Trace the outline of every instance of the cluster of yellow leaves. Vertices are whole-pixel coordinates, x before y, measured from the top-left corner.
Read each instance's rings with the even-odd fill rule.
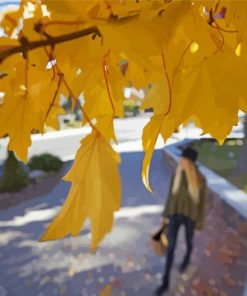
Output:
[[[92,235],[91,250],[95,251],[98,245],[106,233],[111,230],[113,221],[113,213],[120,208],[121,196],[121,187],[120,178],[117,166],[120,162],[120,157],[102,137],[95,133],[93,133],[81,141],[81,146],[78,151],[73,165],[70,171],[63,179],[73,183],[68,196],[61,210],[47,229],[47,231],[41,239],[42,241],[57,238],[62,238],[68,234],[75,235],[79,234],[87,218],[90,218]]]
[[[102,1],[50,0],[36,1],[22,0],[19,9],[3,12],[0,21],[6,35],[0,39],[0,57],[5,50],[23,45],[23,52],[4,59],[0,66],[0,92],[4,93],[4,102],[0,106],[0,137],[9,135],[10,140],[9,149],[14,151],[23,161],[27,161],[27,151],[31,143],[31,134],[34,130],[42,133],[46,124],[57,128],[57,115],[63,111],[59,103],[61,94],[72,98],[74,104],[79,104],[78,97],[83,94],[84,103],[80,105],[83,115],[82,124],[89,124],[92,128],[92,134],[83,141],[71,171],[65,179],[72,182],[71,190],[62,210],[51,224],[43,239],[53,239],[60,238],[68,234],[76,235],[80,232],[87,216],[92,221],[92,241],[91,248],[95,249],[105,234],[112,228],[113,212],[119,208],[120,200],[120,186],[117,168],[119,161],[115,153],[110,149],[111,140],[117,141],[114,131],[113,118],[123,116],[124,88],[131,85],[137,88],[144,87],[147,93],[142,108],[153,108],[153,115],[143,132],[143,146],[145,153],[142,176],[145,186],[151,191],[148,174],[151,160],[156,141],[160,134],[166,141],[178,126],[193,118],[198,126],[222,143],[238,120],[237,115],[239,109],[247,112],[247,97],[245,85],[247,80],[247,3],[243,1],[211,1],[199,0],[195,1],[163,0],[112,0]],[[48,40],[49,45],[30,50],[30,43]],[[52,41],[59,36],[74,36],[75,32],[78,36],[56,44]],[[80,35],[91,28],[94,32],[86,36]]]

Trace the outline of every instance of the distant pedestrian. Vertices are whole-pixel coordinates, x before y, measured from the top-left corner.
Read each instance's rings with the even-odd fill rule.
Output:
[[[166,254],[166,262],[162,285],[157,289],[156,294],[157,296],[161,295],[169,289],[169,281],[174,255],[178,231],[181,225],[184,225],[186,230],[186,236],[187,250],[183,261],[180,267],[180,272],[184,272],[189,264],[193,245],[194,229],[201,230],[203,225],[206,194],[206,181],[203,175],[199,171],[195,163],[198,154],[197,151],[191,148],[185,148],[183,152],[175,173],[172,177],[171,180],[168,198],[162,215],[163,223],[166,223],[167,219],[169,220],[168,231],[167,233],[168,237],[168,246]]]

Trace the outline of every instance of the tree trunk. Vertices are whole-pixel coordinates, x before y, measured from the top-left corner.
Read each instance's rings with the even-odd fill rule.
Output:
[[[244,135],[243,144],[240,151],[239,155],[234,172],[233,171],[233,176],[239,176],[239,177],[245,174],[247,174],[247,114],[245,115],[244,124]]]

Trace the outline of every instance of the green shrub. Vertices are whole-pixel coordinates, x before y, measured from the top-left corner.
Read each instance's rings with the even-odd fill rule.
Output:
[[[44,154],[37,156],[33,156],[28,163],[28,167],[32,170],[41,170],[47,172],[54,171],[56,172],[60,170],[63,164],[63,162],[57,157],[47,153],[48,154]]]
[[[0,180],[0,191],[3,192],[12,192],[17,191],[27,186],[29,182],[28,174],[27,170],[25,170],[23,165],[17,160],[13,152],[9,150],[8,155],[8,157],[4,164],[3,173],[3,175]]]

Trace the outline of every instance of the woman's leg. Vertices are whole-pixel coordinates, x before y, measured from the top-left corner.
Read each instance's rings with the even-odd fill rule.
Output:
[[[183,224],[185,225],[186,235],[187,252],[186,253],[182,264],[181,265],[180,270],[183,272],[189,264],[192,251],[193,247],[193,246],[194,228],[195,224],[190,218],[186,217],[184,217],[184,221]]]
[[[166,254],[166,262],[165,271],[164,275],[163,280],[164,285],[169,285],[169,278],[174,256],[178,231],[181,224],[181,222],[180,215],[176,214],[174,215],[172,215],[169,220],[170,220],[168,228],[168,248]]]

